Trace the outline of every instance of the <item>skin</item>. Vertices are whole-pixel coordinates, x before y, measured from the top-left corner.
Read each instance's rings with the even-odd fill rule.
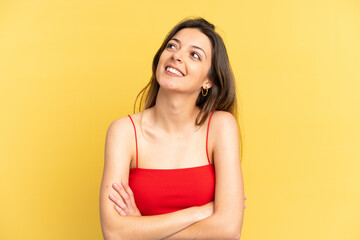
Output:
[[[194,207],[167,214],[152,216],[142,216],[135,204],[135,198],[128,184],[129,168],[136,168],[136,155],[133,128],[127,116],[116,120],[110,125],[107,135],[105,150],[105,164],[100,193],[100,214],[103,233],[105,239],[132,239],[147,237],[147,239],[239,239],[242,225],[244,204],[243,183],[239,154],[238,131],[236,121],[229,112],[216,111],[211,120],[208,149],[211,163],[215,163],[216,181],[215,201],[199,207]],[[161,55],[156,72],[156,76],[160,87],[154,107],[145,110],[132,116],[137,128],[139,149],[138,156],[140,168],[147,168],[168,169],[194,167],[208,164],[204,143],[206,134],[208,120],[200,127],[195,125],[194,121],[199,111],[195,104],[197,98],[202,88],[211,88],[211,80],[206,76],[211,66],[211,43],[207,36],[196,29],[190,29],[186,28],[179,31],[169,43]],[[167,65],[171,65],[182,72],[185,76],[175,76],[166,72]],[[217,231],[220,226],[223,232]]]

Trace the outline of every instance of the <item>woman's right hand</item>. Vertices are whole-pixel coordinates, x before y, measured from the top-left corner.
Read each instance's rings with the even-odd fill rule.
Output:
[[[122,188],[116,184],[112,184],[115,191],[119,194],[118,197],[113,196],[115,195],[110,194],[109,196],[110,200],[114,202],[115,206],[114,206],[116,211],[121,215],[124,216],[141,216],[141,214],[139,210],[136,205],[134,195],[131,189],[128,184],[124,181],[121,181],[122,187]]]

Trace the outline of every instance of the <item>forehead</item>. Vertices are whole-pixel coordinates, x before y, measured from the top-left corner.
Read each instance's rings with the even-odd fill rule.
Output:
[[[184,28],[177,32],[173,37],[173,38],[180,40],[182,46],[186,46],[187,45],[192,46],[196,46],[202,48],[209,57],[211,53],[211,47],[212,49],[211,43],[208,37],[199,30],[194,28]]]

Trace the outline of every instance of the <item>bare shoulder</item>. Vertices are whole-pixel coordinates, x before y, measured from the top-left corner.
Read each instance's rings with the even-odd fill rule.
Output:
[[[227,159],[234,158],[238,154],[239,148],[239,134],[237,122],[235,118],[231,113],[224,111],[216,111],[213,115],[211,119],[209,140],[211,149],[214,155],[219,159]],[[231,153],[232,157],[229,156]]]
[[[134,130],[130,119],[127,115],[123,117],[119,118],[112,121],[107,129],[105,147],[105,160],[107,161],[118,162],[121,158],[123,162],[126,158],[127,160],[124,162],[129,163],[132,157],[132,150],[135,146],[134,137]]]
[[[222,111],[215,111],[213,115],[211,121],[211,125],[210,127],[216,135],[226,132],[227,134],[230,130],[230,132],[237,132],[238,130],[237,122],[235,118],[230,112]]]
[[[221,181],[226,185],[225,183],[231,183],[231,184],[235,181],[240,181],[238,176],[241,176],[239,134],[237,122],[235,118],[231,113],[222,111],[218,111],[213,114],[212,122],[214,119],[213,132],[214,132],[212,140],[212,148],[214,159],[215,166],[217,174],[217,180]]]
[[[123,116],[125,117],[121,117],[112,121],[109,126],[107,132],[107,136],[118,137],[125,137],[131,135],[133,130],[130,118],[127,116]]]

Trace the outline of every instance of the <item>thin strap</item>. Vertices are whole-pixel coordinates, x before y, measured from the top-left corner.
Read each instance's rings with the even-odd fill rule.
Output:
[[[209,155],[208,152],[208,139],[209,129],[211,118],[215,111],[215,109],[210,116],[208,124],[207,132],[206,141],[206,152],[209,164],[211,164],[210,161]]]
[[[136,168],[138,168],[138,150],[137,139],[136,128],[134,123],[133,120],[130,115],[128,115],[133,125],[135,133],[136,150]]]

